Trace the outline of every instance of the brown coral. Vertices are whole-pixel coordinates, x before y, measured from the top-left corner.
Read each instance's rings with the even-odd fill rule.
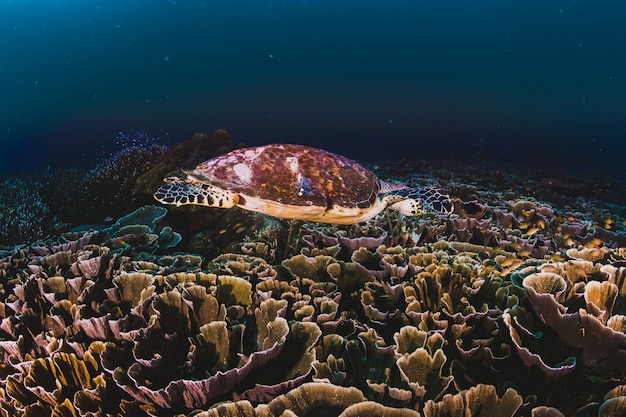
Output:
[[[437,402],[430,400],[424,405],[424,413],[425,417],[436,417],[449,415],[453,415],[479,417],[498,416],[503,417],[512,417],[515,413],[522,403],[522,399],[512,388],[508,388],[502,395],[498,395],[495,386],[479,384],[456,395],[446,394],[441,401]]]

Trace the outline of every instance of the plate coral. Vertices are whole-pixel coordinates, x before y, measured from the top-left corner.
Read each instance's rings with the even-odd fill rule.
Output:
[[[452,416],[619,416],[626,406],[626,242],[623,206],[561,194],[544,184],[533,188],[514,174],[501,178],[478,171],[426,170],[421,164],[397,163],[377,175],[415,185],[437,185],[454,197],[455,210],[451,215],[427,214],[412,219],[385,212],[366,223],[344,226],[278,220],[236,209],[218,213],[211,210],[168,209],[152,204],[140,206],[106,223],[42,236],[38,225],[29,232],[14,231],[23,242],[0,249],[0,414],[4,416],[77,415],[176,416]],[[166,171],[167,152],[159,152],[160,171]]]

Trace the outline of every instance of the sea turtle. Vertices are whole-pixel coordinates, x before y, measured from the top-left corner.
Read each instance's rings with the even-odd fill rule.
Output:
[[[293,144],[273,144],[263,146],[238,149],[201,163],[193,171],[183,171],[186,178],[172,177],[165,178],[165,183],[153,195],[159,203],[179,205],[190,204],[222,208],[239,207],[277,217],[335,224],[352,224],[370,219],[388,207],[406,215],[416,215],[426,210],[450,214],[453,207],[449,197],[435,189],[428,187],[417,189],[382,181],[372,172],[353,160],[324,150]]]

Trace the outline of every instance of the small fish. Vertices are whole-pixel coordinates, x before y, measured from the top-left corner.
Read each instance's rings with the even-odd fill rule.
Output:
[[[524,261],[522,259],[518,259],[510,258],[512,259],[512,263],[507,267],[503,268],[503,270],[501,271],[503,275],[507,275],[511,272],[515,270],[522,265]]]
[[[596,248],[602,245],[603,243],[604,242],[600,239],[598,238],[594,238],[590,241],[588,242],[583,246],[586,248]]]
[[[588,253],[594,258],[601,258],[603,257],[605,252],[601,249],[599,248],[597,248],[592,250]]]
[[[500,263],[500,266],[505,267],[509,266],[514,262],[515,258],[508,258],[506,259]]]
[[[526,231],[526,234],[529,236],[531,236],[537,233],[540,229],[537,227],[532,227]]]

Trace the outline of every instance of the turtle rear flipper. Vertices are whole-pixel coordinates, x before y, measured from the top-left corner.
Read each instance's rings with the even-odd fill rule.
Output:
[[[237,194],[206,184],[189,183],[182,180],[177,181],[170,181],[160,187],[153,195],[156,200],[164,204],[172,204],[179,206],[189,204],[220,208],[230,208],[235,206],[238,201]]]

